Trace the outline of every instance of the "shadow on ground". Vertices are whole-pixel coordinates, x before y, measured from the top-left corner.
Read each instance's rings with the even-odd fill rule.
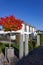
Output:
[[[35,49],[32,50],[34,51],[32,51],[25,57],[20,60],[16,65],[43,65],[43,46],[41,46]]]

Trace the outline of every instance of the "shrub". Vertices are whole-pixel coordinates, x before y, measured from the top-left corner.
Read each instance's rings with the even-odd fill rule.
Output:
[[[40,34],[40,44],[43,45],[43,34]]]
[[[37,41],[38,40],[34,39],[32,41],[33,48],[36,48]]]

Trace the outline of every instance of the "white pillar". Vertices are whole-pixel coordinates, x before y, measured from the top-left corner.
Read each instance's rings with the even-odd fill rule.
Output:
[[[28,50],[29,52],[28,47],[28,34],[25,34],[25,56],[28,55]]]
[[[40,46],[40,35],[37,35],[37,46]]]
[[[19,58],[21,59],[23,56],[23,34],[20,34],[20,38],[19,49]]]

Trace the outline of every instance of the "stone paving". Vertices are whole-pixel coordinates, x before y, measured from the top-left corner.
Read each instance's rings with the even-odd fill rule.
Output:
[[[8,62],[8,61],[4,56],[3,54],[0,54],[0,65],[15,65],[18,61],[18,59],[15,55],[14,58],[10,58],[10,62]]]

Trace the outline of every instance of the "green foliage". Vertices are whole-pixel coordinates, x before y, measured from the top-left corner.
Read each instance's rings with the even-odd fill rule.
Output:
[[[33,48],[36,48],[37,41],[35,36],[34,39],[31,39],[31,36],[29,39],[29,46],[28,44],[30,52]]]
[[[38,40],[34,39],[32,41],[33,48],[36,48],[37,41]]]
[[[2,50],[5,49],[5,45],[2,43],[0,43],[0,53],[2,53]]]
[[[40,44],[43,45],[43,34],[40,34]]]
[[[33,48],[32,41],[29,41],[29,43],[28,45],[30,52]]]
[[[5,47],[9,47],[9,44],[5,43],[4,42]]]
[[[14,48],[14,52],[17,57],[19,58],[19,45],[15,43],[16,44],[11,44],[11,48],[12,46]],[[0,54],[3,52],[5,55],[5,48],[10,46],[8,45],[10,44],[4,43],[0,43]]]
[[[17,49],[19,49],[19,45],[15,43],[11,45],[13,47]]]
[[[11,48],[12,46],[14,48],[14,52],[17,57],[19,58],[19,44],[13,43],[15,44],[11,44]]]

